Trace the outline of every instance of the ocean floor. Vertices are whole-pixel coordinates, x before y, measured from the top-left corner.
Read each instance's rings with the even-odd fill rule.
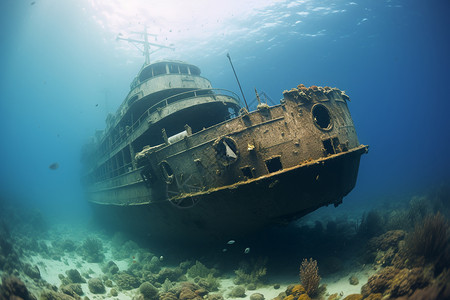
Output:
[[[179,266],[166,265],[162,255],[153,254],[129,241],[135,247],[131,249],[127,258],[125,254],[118,260],[113,250],[115,246],[107,236],[84,229],[64,228],[64,226],[57,226],[47,231],[48,238],[38,239],[36,249],[28,249],[23,251],[21,264],[32,266],[37,269],[39,274],[32,277],[25,272],[16,270],[15,275],[23,281],[31,293],[35,295],[40,295],[42,290],[49,287],[54,290],[64,284],[70,270],[77,270],[86,282],[79,283],[83,292],[82,296],[91,299],[132,299],[140,296],[139,287],[133,287],[119,288],[114,282],[114,275],[104,271],[104,267],[108,262],[113,261],[119,272],[128,270],[134,266],[140,264],[139,257],[147,254],[158,259],[158,265],[155,269],[160,271],[164,268],[175,268]],[[222,295],[226,299],[250,299],[251,295],[258,293],[263,294],[265,299],[274,299],[291,284],[300,283],[298,274],[294,274],[278,276],[274,274],[252,288],[245,291],[245,295],[238,297],[230,294],[237,285],[234,282],[235,273],[217,275],[219,289],[214,293]],[[327,285],[327,294],[337,293],[342,296],[359,293],[362,285],[376,270],[371,266],[364,266],[360,269],[342,271],[324,278],[320,282]],[[83,241],[83,236],[98,241],[102,244],[102,262],[90,262],[88,257],[75,247],[72,251],[64,251],[57,253],[51,250],[47,251],[41,249],[53,249],[57,243],[63,241]],[[105,286],[105,291],[100,293],[93,293],[88,286],[89,278],[100,278],[106,282],[111,275],[112,286]],[[181,281],[196,282],[195,278],[181,275]],[[358,278],[359,283],[351,285],[348,279],[352,276]],[[111,290],[115,290],[118,294],[111,293]],[[1,276],[6,272],[0,272]],[[191,266],[195,265],[191,261]]]
[[[450,296],[450,238],[448,189],[429,195],[415,196],[395,206],[383,206],[366,212],[358,210],[329,214],[327,209],[319,211],[286,228],[264,233],[264,239],[256,236],[249,240],[224,242],[229,251],[205,249],[187,257],[133,239],[124,232],[108,232],[90,224],[48,224],[42,216],[34,211],[27,216],[27,223],[21,224],[16,216],[3,214],[0,224],[0,299],[10,299],[14,295],[24,299],[100,299],[207,300],[240,299],[258,300],[267,299],[286,300],[333,299],[445,299]]]

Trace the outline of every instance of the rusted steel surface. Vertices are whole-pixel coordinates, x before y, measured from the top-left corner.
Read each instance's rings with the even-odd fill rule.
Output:
[[[187,75],[178,76],[168,75],[166,80],[172,80],[170,84],[162,84],[164,77],[159,77],[157,81],[162,90],[149,86],[150,78],[141,84],[137,81],[125,102],[130,102],[136,94],[148,90],[152,94],[139,96],[140,112],[136,111],[136,104],[123,104],[109,129],[98,141],[93,149],[110,148],[101,155],[85,160],[96,162],[86,177],[86,187],[89,199],[99,211],[108,211],[98,216],[107,219],[121,218],[126,226],[158,237],[179,236],[227,236],[236,232],[253,231],[265,226],[298,218],[324,205],[338,204],[355,186],[361,155],[367,152],[368,146],[360,145],[347,105],[349,98],[345,93],[335,88],[313,86],[308,88],[302,85],[284,92],[280,105],[261,104],[252,113],[242,109],[238,115],[239,103],[236,96],[219,94],[213,90],[205,78],[197,78],[191,82],[199,82],[208,89],[182,90]],[[158,101],[154,94],[166,95],[174,94]],[[121,126],[129,131],[120,135],[121,125],[131,124],[131,127]],[[225,117],[230,111],[236,116]]]

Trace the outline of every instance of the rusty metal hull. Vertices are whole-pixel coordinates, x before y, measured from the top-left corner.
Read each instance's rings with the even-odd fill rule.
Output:
[[[322,206],[333,204],[337,205],[355,186],[361,155],[367,152],[367,146],[360,146],[350,151],[333,155],[256,178],[205,192],[194,193],[184,196],[175,206],[170,200],[153,203],[121,206],[115,205],[93,204],[101,220],[119,228],[128,230],[151,239],[166,240],[172,242],[187,242],[195,240],[223,240],[251,233],[269,225],[284,224],[300,217]]]
[[[336,88],[299,85],[295,88],[283,92],[283,98],[278,105],[259,104],[256,110],[237,112],[238,100],[234,97],[210,88],[205,80],[194,76],[192,82],[174,80],[187,75],[163,75],[170,83],[159,91],[147,90],[163,79],[157,76],[142,82],[132,91],[119,112],[110,122],[110,127],[97,142],[93,143],[90,153],[85,161],[91,167],[85,178],[87,197],[97,213],[95,217],[121,230],[127,229],[142,236],[172,242],[226,239],[254,232],[266,226],[288,222],[323,206],[339,203],[355,186],[361,155],[367,152],[368,147],[359,143],[347,104],[349,97],[342,91]],[[160,96],[173,92],[176,84],[187,90],[160,100]],[[231,112],[235,111],[224,121],[216,121]],[[191,90],[193,81],[201,89]],[[149,64],[143,70],[153,67]]]

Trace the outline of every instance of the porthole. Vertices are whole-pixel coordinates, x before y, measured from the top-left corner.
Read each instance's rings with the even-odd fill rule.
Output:
[[[236,143],[232,138],[228,137],[223,137],[218,139],[214,142],[213,146],[216,152],[216,156],[218,160],[219,161],[225,166],[227,166],[233,163],[238,159],[239,155],[239,154]]]
[[[174,177],[174,173],[171,167],[168,163],[167,161],[161,161],[159,165],[164,179],[167,184],[171,184],[173,181]]]
[[[313,120],[315,124],[319,129],[324,130],[331,130],[332,128],[332,122],[329,110],[323,105],[321,104],[317,104],[313,106],[312,110],[312,114]]]

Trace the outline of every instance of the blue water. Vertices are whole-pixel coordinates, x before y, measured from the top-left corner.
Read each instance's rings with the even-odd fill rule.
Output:
[[[264,92],[277,102],[282,96],[282,91],[301,84],[339,87],[351,97],[349,105],[361,144],[370,144],[370,153],[362,157],[357,186],[343,204],[369,204],[383,196],[399,193],[412,194],[449,180],[450,159],[447,153],[450,143],[448,119],[449,44],[448,0],[416,1],[412,0],[372,1],[258,1],[245,3],[195,2],[192,6],[171,1],[132,1],[127,5],[112,1],[5,0],[0,3],[1,22],[0,119],[1,140],[0,157],[0,199],[35,206],[54,219],[81,219],[90,215],[80,184],[80,148],[97,129],[103,129],[107,113],[115,111],[129,91],[129,85],[144,61],[142,55],[133,45],[115,39],[116,35],[133,36],[131,31],[141,31],[145,23],[150,32],[158,34],[158,44],[174,44],[175,50],[161,50],[151,55],[152,60],[165,58],[184,60],[201,67],[202,75],[211,80],[214,87],[239,91],[226,56],[230,53],[247,98],[254,99],[254,88]],[[56,161],[59,169],[51,170],[48,166]]]

